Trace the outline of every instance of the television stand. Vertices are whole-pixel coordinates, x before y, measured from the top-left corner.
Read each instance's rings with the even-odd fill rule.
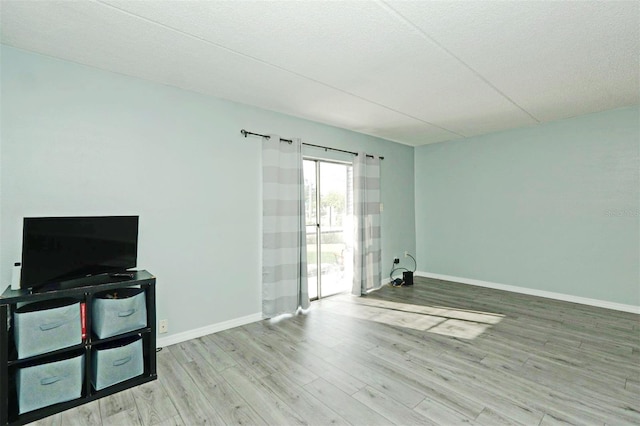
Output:
[[[133,271],[134,277],[124,280],[110,277],[106,274],[58,283],[46,292],[31,293],[27,289],[13,290],[9,287],[0,296],[0,426],[14,426],[23,425],[71,408],[81,405],[147,382],[157,379],[156,364],[156,345],[155,276],[146,271]],[[15,313],[19,306],[26,303],[51,301],[70,298],[84,304],[86,309],[86,332],[80,344],[25,358],[19,358],[14,336],[15,326]],[[84,372],[80,397],[72,400],[42,407],[31,411],[20,413],[16,382],[17,371],[23,368],[42,365],[72,356],[84,354]],[[131,287],[144,289],[147,318],[146,327],[104,338],[100,338],[93,332],[92,323],[93,300],[102,292],[116,290]],[[92,382],[92,376],[94,372],[93,359],[97,356],[93,349],[128,343],[133,338],[142,339],[143,374],[104,388],[96,389]]]

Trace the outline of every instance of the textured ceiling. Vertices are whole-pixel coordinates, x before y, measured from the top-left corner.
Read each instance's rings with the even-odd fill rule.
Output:
[[[639,103],[640,1],[525,2],[454,2],[343,1],[339,2],[228,1],[0,1],[1,40],[4,44],[104,69],[345,128],[410,145],[420,145],[515,128]]]

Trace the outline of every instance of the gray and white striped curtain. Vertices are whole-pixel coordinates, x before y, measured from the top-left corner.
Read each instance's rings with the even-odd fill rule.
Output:
[[[294,139],[292,143],[281,142],[279,137],[272,134],[270,138],[263,138],[262,160],[263,190],[263,222],[262,313],[266,319],[285,313],[295,313],[299,307],[305,309],[309,307],[307,275],[306,238],[304,211],[304,190],[302,144],[300,139]]]
[[[354,208],[355,230],[354,265],[354,277],[352,295],[362,295],[373,289],[380,287],[382,283],[381,266],[381,225],[380,202],[380,159],[368,157],[362,152],[354,158],[353,172],[354,176]]]

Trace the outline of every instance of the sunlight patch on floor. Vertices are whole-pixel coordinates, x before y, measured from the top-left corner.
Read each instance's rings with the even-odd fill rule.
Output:
[[[503,319],[504,315],[493,313],[438,306],[417,305],[348,295],[343,295],[322,301],[322,308],[353,318],[365,320],[458,338],[470,340],[479,336]]]
[[[465,321],[454,319],[447,319],[447,320],[428,330],[429,332],[458,338],[471,340],[479,336],[492,326],[492,324],[486,324],[469,321]]]
[[[375,310],[376,314],[368,319],[376,322],[420,330],[427,330],[445,321],[445,318],[421,314],[402,311],[398,311],[375,308],[369,308]]]

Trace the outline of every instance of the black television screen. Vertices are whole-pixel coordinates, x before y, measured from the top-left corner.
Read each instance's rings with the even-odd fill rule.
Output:
[[[24,218],[23,229],[21,288],[40,287],[47,284],[99,274],[121,272],[136,266],[138,238],[138,216],[97,216],[93,217],[38,217]]]

